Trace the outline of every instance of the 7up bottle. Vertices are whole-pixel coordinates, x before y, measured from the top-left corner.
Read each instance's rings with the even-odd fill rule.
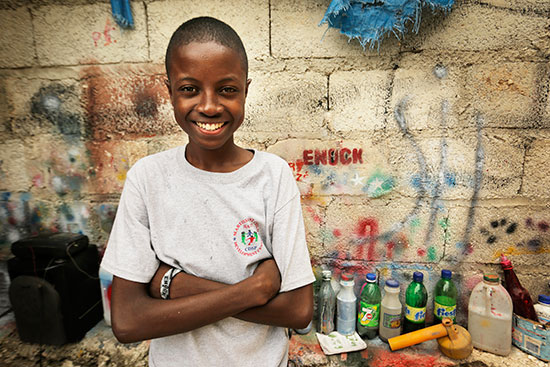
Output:
[[[360,301],[357,324],[357,331],[361,337],[366,337],[371,340],[377,336],[379,327],[381,292],[376,282],[376,276],[373,272],[366,275],[366,282],[363,286],[360,293]]]
[[[456,316],[457,290],[451,278],[453,272],[445,269],[441,271],[441,279],[436,284],[434,292],[434,324],[442,323],[442,317],[448,317],[452,319],[453,323],[455,322]]]

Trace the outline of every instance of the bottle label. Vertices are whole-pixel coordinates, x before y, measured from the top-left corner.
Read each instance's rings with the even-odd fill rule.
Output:
[[[426,315],[426,307],[420,308],[413,307],[408,305],[406,305],[405,310],[405,317],[410,321],[414,323],[421,323],[425,321]]]
[[[448,306],[442,305],[436,302],[434,302],[434,315],[440,319],[444,317],[448,317],[454,320],[456,315],[456,305],[450,306]]]
[[[387,328],[394,329],[400,328],[401,324],[401,315],[399,314],[390,314],[384,313],[382,317],[382,326]]]
[[[358,320],[360,325],[366,327],[379,327],[380,308],[380,304],[369,304],[362,301],[360,307],[360,311],[358,314]]]

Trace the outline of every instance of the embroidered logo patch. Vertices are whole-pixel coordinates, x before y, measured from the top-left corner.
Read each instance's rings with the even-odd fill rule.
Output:
[[[235,248],[241,255],[252,256],[260,252],[263,246],[263,243],[259,234],[258,223],[252,218],[248,218],[240,221],[237,225],[233,233],[233,240]]]

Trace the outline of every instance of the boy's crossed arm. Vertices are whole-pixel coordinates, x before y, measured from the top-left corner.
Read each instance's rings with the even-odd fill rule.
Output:
[[[250,308],[233,316],[242,320],[257,323],[297,329],[306,327],[312,318],[313,310],[313,288],[311,284],[290,291],[280,293],[263,305]],[[207,292],[219,290],[228,287],[229,285],[222,283],[197,277],[180,271],[172,280],[170,287],[170,298],[179,298],[192,296]],[[157,298],[161,298],[160,293],[160,286],[163,275],[171,268],[162,262],[155,275],[151,281],[149,290],[152,297]],[[274,260],[270,259],[263,262],[269,262],[269,264],[278,270]]]
[[[134,282],[117,277],[113,278],[112,308],[112,320],[113,332],[120,342],[128,343],[187,332],[232,316],[245,320],[258,323],[297,328],[304,328],[311,320],[313,308],[312,284],[292,291],[278,294],[280,285],[280,275],[274,260],[266,260],[259,265],[252,276],[234,285],[228,285],[199,278],[183,273],[178,274],[172,281],[170,293],[173,299],[167,300],[153,298],[149,295],[148,284]],[[160,284],[160,278],[169,267],[162,264],[151,282]],[[160,292],[156,292],[156,297],[160,298]]]

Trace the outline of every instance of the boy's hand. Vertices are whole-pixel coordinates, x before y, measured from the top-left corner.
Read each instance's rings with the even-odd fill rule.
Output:
[[[273,259],[268,259],[263,261],[259,264],[251,278],[256,281],[256,284],[261,297],[264,305],[266,303],[279,293],[281,282],[281,277],[277,265]]]

